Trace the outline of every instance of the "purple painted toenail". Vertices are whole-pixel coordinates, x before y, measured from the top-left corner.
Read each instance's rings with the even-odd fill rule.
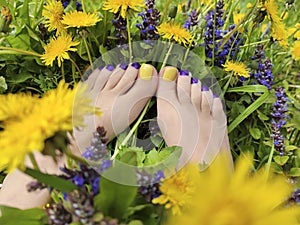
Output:
[[[208,87],[204,85],[205,86],[202,86],[201,90],[204,91],[209,91],[209,88]]]
[[[135,62],[131,64],[131,66],[137,69],[138,69],[142,66],[137,62]]]
[[[213,94],[214,99],[215,98],[219,98],[219,95],[215,94]]]
[[[121,68],[124,70],[125,70],[129,67],[128,66],[127,64],[121,64],[120,67]]]
[[[189,74],[189,72],[185,70],[181,70],[180,73],[181,76],[188,76]]]
[[[112,65],[107,65],[106,68],[107,70],[112,71],[113,71],[115,67]]]
[[[192,76],[191,83],[192,84],[194,84],[198,83],[198,79],[197,78],[193,78]]]
[[[100,66],[99,68],[98,66],[98,70],[102,71],[101,70],[105,67]]]

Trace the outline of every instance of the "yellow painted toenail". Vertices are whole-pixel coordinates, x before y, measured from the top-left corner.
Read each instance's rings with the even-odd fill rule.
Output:
[[[166,67],[162,77],[164,79],[162,80],[170,81],[174,81],[177,75],[177,71],[178,72],[176,68],[172,67],[167,67],[167,69]]]
[[[140,77],[145,80],[150,80],[152,78],[153,68],[151,65],[147,64],[142,64],[141,68],[140,69]]]

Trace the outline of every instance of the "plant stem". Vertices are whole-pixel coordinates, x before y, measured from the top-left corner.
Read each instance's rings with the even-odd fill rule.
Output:
[[[111,156],[111,160],[114,160],[118,154],[120,150],[121,147],[126,145],[129,140],[136,130],[140,124],[143,118],[148,110],[148,108],[152,106],[151,101],[150,99],[144,108],[142,112],[137,121],[129,132],[120,145],[118,149],[116,149],[112,157]]]
[[[70,60],[75,67],[79,73],[82,78],[83,75],[80,70],[80,69],[74,60],[70,57]]]
[[[89,49],[86,39],[86,37],[83,37],[83,41],[87,52],[89,61],[92,68],[92,70],[94,70],[93,65],[93,63]]]
[[[32,164],[34,169],[38,171],[40,171],[40,169],[37,162],[33,153],[29,153],[29,158]]]
[[[165,67],[167,63],[167,61],[169,57],[171,52],[174,45],[174,43],[172,42],[170,42],[169,49],[164,60],[162,65],[161,68]]]
[[[19,53],[23,55],[28,55],[32,56],[41,57],[41,54],[35,53],[37,52],[32,52],[20,49],[13,48],[9,47],[6,47],[0,46],[0,50],[7,50],[3,52],[5,53],[3,54],[14,54]],[[0,53],[1,55],[1,51]]]
[[[272,148],[269,156],[268,161],[266,165],[266,174],[269,175],[269,171],[270,171],[271,164],[273,157],[273,156],[275,149],[274,145],[272,145]]]
[[[132,49],[131,36],[130,29],[130,25],[129,21],[130,22],[128,18],[128,15],[126,18],[127,22],[127,26],[128,38],[129,54],[129,63],[132,63]]]
[[[64,64],[63,61],[61,67],[62,77],[64,81],[66,81],[65,76],[64,68]]]

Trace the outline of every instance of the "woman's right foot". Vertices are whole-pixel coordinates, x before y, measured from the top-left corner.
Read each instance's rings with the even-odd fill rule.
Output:
[[[85,116],[85,122],[86,126],[81,129],[74,129],[73,133],[75,138],[77,147],[78,147],[81,153],[90,145],[93,133],[98,126],[103,126],[107,132],[107,136],[110,141],[112,139],[117,135],[126,129],[138,116],[152,96],[154,96],[157,89],[158,82],[158,78],[156,70],[154,67],[148,64],[144,64],[141,66],[137,63],[133,63],[130,65],[119,65],[116,69],[112,66],[108,66],[102,69],[97,69],[89,76],[88,80],[84,82],[88,85],[88,92],[93,101],[93,105],[100,108],[103,113],[102,117],[92,116]]]
[[[186,70],[179,73],[177,69],[173,67],[167,67],[162,69],[159,75],[159,81],[157,93],[157,101],[158,123],[165,141],[168,146],[181,146],[183,151],[179,161],[178,169],[190,161],[207,165],[211,163],[220,151],[225,151],[231,159],[229,143],[227,133],[227,125],[226,116],[223,110],[222,102],[218,96],[214,95],[208,87],[201,86],[201,82],[193,78]]]

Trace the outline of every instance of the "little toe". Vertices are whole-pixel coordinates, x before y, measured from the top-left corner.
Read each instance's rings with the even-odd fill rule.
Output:
[[[91,73],[88,77],[83,83],[88,85],[88,90],[91,91],[94,87],[97,79],[101,71],[101,68],[98,68],[93,71]]]
[[[223,109],[223,105],[221,99],[216,95],[214,95],[212,109],[212,116],[215,121],[222,127],[226,127],[227,125],[227,119],[225,113]]]
[[[206,114],[210,114],[212,109],[213,101],[213,94],[211,90],[206,86],[202,85],[202,92],[201,96],[202,94],[201,101],[201,111]]]
[[[191,103],[191,77],[188,71],[182,70],[181,72],[180,70],[180,75],[177,80],[177,92],[178,98],[181,104]]]

